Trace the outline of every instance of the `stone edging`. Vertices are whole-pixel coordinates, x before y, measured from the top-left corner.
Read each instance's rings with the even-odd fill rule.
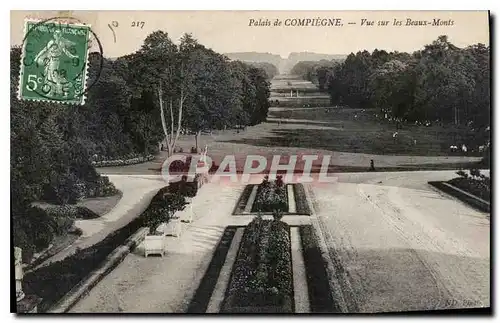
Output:
[[[137,164],[153,160],[156,157],[153,155],[149,155],[147,156],[135,157],[135,158],[123,160],[123,159],[112,160],[96,161],[92,161],[92,165],[96,167],[104,167],[121,166]]]
[[[484,212],[490,213],[491,208],[489,202],[482,199],[476,196],[457,187],[446,182],[440,181],[431,181],[427,183],[435,188],[452,196],[467,204],[480,210]]]
[[[123,245],[117,247],[114,251],[109,254],[103,264],[94,270],[85,278],[72,289],[55,305],[51,309],[46,312],[49,313],[66,313],[109,273],[133,250],[137,247],[147,234],[149,229],[146,227],[142,227],[126,240]]]

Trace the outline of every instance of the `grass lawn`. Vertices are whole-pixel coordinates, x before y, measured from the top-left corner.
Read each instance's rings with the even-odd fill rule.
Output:
[[[107,213],[113,209],[117,204],[122,197],[122,193],[119,193],[112,196],[104,197],[87,198],[77,203],[78,206],[86,207],[97,214],[101,216]]]
[[[397,139],[392,137],[396,129],[395,125],[378,122],[373,116],[374,111],[354,109],[340,109],[330,108],[328,112],[326,109],[309,109],[278,111],[270,111],[269,118],[283,118],[283,123],[302,125],[295,129],[280,129],[278,125],[271,133],[271,136],[252,139],[248,138],[231,141],[235,143],[244,143],[259,146],[268,146],[272,144],[276,146],[322,149],[334,151],[385,155],[436,156],[447,156],[452,155],[449,151],[449,146],[454,143],[468,142],[473,134],[467,134],[464,129],[459,129],[452,127],[406,125],[398,131]],[[321,122],[321,129],[308,127],[308,120],[312,124],[316,122]]]

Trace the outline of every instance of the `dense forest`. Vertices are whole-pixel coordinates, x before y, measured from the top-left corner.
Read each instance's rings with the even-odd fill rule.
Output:
[[[158,151],[158,143],[167,138],[167,150],[171,155],[180,132],[193,134],[193,146],[201,130],[220,129],[257,124],[265,120],[269,105],[268,101],[270,84],[265,70],[237,61],[231,61],[226,57],[200,44],[189,34],[185,34],[177,46],[164,31],[156,31],[146,38],[143,45],[137,52],[112,60],[107,59],[95,52],[89,54],[89,74],[87,100],[83,106],[71,106],[63,104],[18,100],[16,95],[19,77],[21,50],[18,46],[11,48],[11,210],[13,224],[14,244],[29,254],[46,248],[57,233],[61,231],[62,221],[67,228],[68,222],[52,218],[31,204],[35,201],[46,201],[57,204],[71,204],[84,197],[109,195],[114,192],[107,180],[100,177],[90,161],[96,156],[106,159],[121,158],[128,156],[153,154]]]
[[[472,125],[476,129],[488,128],[490,121],[490,48],[482,44],[473,45],[465,48],[458,48],[448,41],[447,36],[442,36],[422,49],[413,53],[387,52],[383,50],[365,51],[350,54],[344,61],[301,62],[294,67],[293,71],[304,78],[316,82],[321,90],[330,92],[332,104],[349,106],[355,108],[376,108],[389,118],[411,121],[436,121],[458,125]]]
[[[270,63],[264,62],[246,62],[250,65],[256,68],[259,68],[264,70],[269,80],[273,79],[275,76],[279,74],[278,68],[274,65]]]

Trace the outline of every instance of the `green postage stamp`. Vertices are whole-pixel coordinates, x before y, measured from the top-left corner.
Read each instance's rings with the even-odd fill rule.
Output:
[[[18,98],[28,100],[56,102],[79,105],[83,105],[85,101],[88,55],[91,31],[89,25],[57,22],[52,20],[42,21],[26,20],[24,40],[22,50]]]

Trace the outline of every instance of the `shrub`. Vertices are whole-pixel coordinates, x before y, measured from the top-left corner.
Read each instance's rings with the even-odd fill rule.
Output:
[[[273,219],[276,221],[280,221],[282,219],[283,215],[283,212],[284,211],[276,209],[278,210],[274,210],[272,216],[273,214]]]
[[[464,172],[466,171],[460,170],[456,172],[456,174],[463,178],[468,178],[468,174],[466,173]]]
[[[25,232],[32,235],[33,243],[36,252],[42,251],[43,249],[47,248],[52,241],[54,237],[54,229],[52,226],[54,223],[44,210],[37,207],[30,207],[28,210],[27,216],[31,222],[31,226],[29,231]]]
[[[202,174],[196,174],[192,181],[188,181],[188,177],[185,175],[183,175],[181,180],[177,182],[173,182],[169,184],[169,191],[174,194],[179,194],[186,197],[195,197],[198,191],[200,184],[201,179],[202,181]]]
[[[475,179],[480,177],[481,174],[479,169],[470,169],[469,171],[471,176]]]
[[[152,202],[150,206],[143,216],[144,218],[144,223],[148,226],[150,230],[150,234],[154,234],[156,230],[161,223],[165,223],[169,222],[172,217],[176,212],[184,209],[186,204],[185,197],[179,194],[163,193],[162,197],[156,199]]]
[[[81,206],[77,206],[76,209],[77,218],[82,219],[93,219],[101,217],[96,213],[89,209],[89,208]]]
[[[82,199],[85,195],[85,186],[78,178],[75,174],[69,172],[61,173],[52,172],[49,178],[49,183],[45,186],[43,195],[42,199],[49,202],[57,204],[73,204]]]

